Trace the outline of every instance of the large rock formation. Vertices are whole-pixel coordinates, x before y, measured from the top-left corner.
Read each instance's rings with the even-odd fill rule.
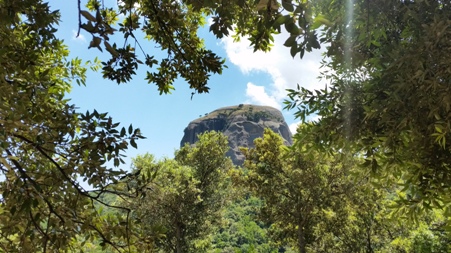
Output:
[[[262,137],[265,128],[269,128],[283,137],[285,144],[292,145],[292,136],[288,126],[281,112],[274,108],[266,106],[247,105],[239,104],[241,105],[221,108],[193,121],[185,128],[183,137],[181,143],[181,147],[186,143],[193,144],[198,140],[197,135],[206,131],[216,130],[223,133],[228,137],[230,149],[228,155],[236,165],[241,165],[244,160],[244,155],[240,152],[239,147],[253,147],[253,142],[255,138]]]

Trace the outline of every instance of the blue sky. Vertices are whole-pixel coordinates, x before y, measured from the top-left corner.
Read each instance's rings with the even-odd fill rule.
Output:
[[[240,43],[234,43],[231,38],[219,40],[209,33],[207,27],[198,32],[205,41],[206,47],[226,59],[226,64],[228,68],[224,70],[222,75],[212,76],[209,83],[210,93],[204,94],[197,94],[191,99],[191,91],[184,80],[177,80],[174,85],[176,90],[169,94],[160,96],[155,84],[149,84],[144,80],[146,71],[145,66],[141,66],[131,82],[119,85],[112,81],[103,79],[101,73],[88,71],[86,87],[74,85],[72,91],[68,96],[75,105],[83,111],[95,109],[100,112],[108,112],[115,122],[121,122],[125,127],[132,123],[134,127],[139,127],[146,139],[138,141],[138,149],[130,149],[127,153],[128,158],[148,152],[154,154],[157,158],[172,157],[175,150],[179,148],[184,128],[193,120],[204,114],[221,107],[246,103],[261,105],[268,105],[282,110],[287,88],[295,88],[297,83],[310,89],[324,87],[318,80],[321,52],[307,53],[301,61],[298,56],[294,59],[290,56],[289,48],[282,46],[287,36],[283,34],[276,36],[273,49],[268,53],[258,52],[254,54],[246,39],[242,39]],[[92,60],[96,55],[101,59],[107,59],[107,53],[102,53],[94,48],[88,49],[91,34],[82,31],[79,37],[75,36],[78,28],[77,1],[65,1],[51,0],[50,4],[53,10],[59,9],[62,16],[57,36],[64,39],[69,48],[72,57],[78,57],[84,60]],[[161,55],[158,48],[142,39],[142,44],[148,54]],[[293,116],[294,111],[282,111],[288,124],[293,130],[297,122]],[[116,5],[116,0],[105,0],[106,4]],[[120,36],[113,39],[122,42]]]

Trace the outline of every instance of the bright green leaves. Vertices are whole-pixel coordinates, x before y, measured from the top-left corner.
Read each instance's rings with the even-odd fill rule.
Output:
[[[315,231],[326,231],[340,237],[340,231],[333,229],[335,223],[346,224],[348,199],[346,189],[349,185],[344,170],[338,162],[334,162],[329,156],[314,152],[309,155],[302,152],[302,148],[297,146],[290,148],[284,147],[281,137],[266,128],[263,138],[254,140],[255,148],[243,149],[243,153],[246,158],[243,169],[235,178],[240,185],[250,190],[252,195],[263,199],[263,205],[258,216],[267,224],[271,224],[271,238],[279,245],[292,245],[300,252],[304,252],[308,249],[319,252],[318,244],[329,244],[328,239],[322,236],[318,237]],[[336,252],[345,251],[359,251],[355,249],[348,249],[342,248],[336,248]],[[332,244],[327,248],[338,247]]]
[[[439,144],[443,149],[446,149],[446,140],[447,134],[448,133],[444,132],[444,128],[443,125],[440,124],[436,124],[435,127],[435,133],[432,133],[431,136],[435,137],[435,142]]]
[[[443,251],[449,244],[449,236],[446,232],[446,213],[441,210],[409,212],[415,223],[402,220],[393,210],[404,212],[410,208],[405,204],[410,203],[419,192],[401,192],[392,184],[378,182],[367,177],[367,172],[363,171],[356,163],[361,161],[361,156],[354,154],[354,160],[350,160],[348,155],[341,152],[333,152],[331,156],[315,148],[316,137],[312,133],[317,129],[313,124],[299,126],[295,139],[299,141],[289,148],[283,147],[281,137],[267,129],[262,139],[256,139],[254,148],[242,149],[246,157],[244,168],[236,173],[234,180],[241,186],[249,190],[249,195],[262,198],[262,207],[257,212],[258,218],[270,227],[270,238],[278,245],[291,245],[300,252],[318,252],[323,250],[333,252],[362,252],[371,247],[373,251],[386,252],[397,252],[401,247],[418,250],[420,246],[425,252],[434,249]],[[375,159],[366,159],[363,166],[379,166]],[[421,238],[428,233],[430,244],[426,244]],[[420,168],[421,165],[411,164],[411,169]],[[346,241],[336,239],[346,237]],[[394,207],[399,209],[389,209]]]
[[[291,35],[286,47],[290,47],[290,52],[293,57],[299,53],[301,58],[306,52],[321,48],[315,30],[322,24],[332,24],[323,16],[319,16],[312,20],[312,4],[306,1],[282,0],[262,0],[258,1],[234,0],[225,5],[215,1],[207,1],[201,4],[197,1],[175,2],[167,0],[161,1],[133,1],[121,4],[115,16],[113,10],[105,7],[98,1],[91,0],[87,6],[96,14],[81,9],[80,15],[88,22],[81,24],[81,28],[93,35],[89,48],[95,47],[101,50],[105,49],[111,54],[111,59],[103,63],[103,77],[120,83],[128,82],[134,76],[139,65],[146,65],[150,70],[145,79],[150,83],[156,84],[160,93],[168,93],[175,88],[171,85],[176,78],[183,78],[195,92],[201,93],[208,92],[209,88],[207,83],[211,74],[221,74],[224,67],[224,60],[213,52],[205,48],[197,34],[198,29],[204,24],[205,15],[210,15],[213,20],[209,30],[219,38],[230,35],[233,30],[236,38],[247,37],[254,50],[269,51],[274,40],[273,36],[276,32],[280,32],[282,26]],[[136,36],[138,29],[145,33],[145,37],[160,46],[163,51],[167,52],[167,57],[149,62],[146,58],[153,57],[147,46]],[[110,45],[108,36],[117,32],[122,33],[125,39],[124,46]],[[119,14],[124,16],[117,31],[111,27]],[[282,11],[289,14],[282,16]],[[135,52],[135,44],[139,51]]]
[[[321,27],[322,25],[329,26],[329,27],[333,25],[331,21],[330,21],[323,15],[319,14],[314,18],[313,23],[311,27],[311,28],[315,30]]]
[[[146,195],[142,201],[133,203],[135,212],[134,217],[140,220],[141,224],[137,228],[143,236],[153,235],[156,230],[163,232],[164,236],[157,237],[155,245],[161,250],[168,252],[194,252],[200,250],[195,242],[206,237],[211,230],[213,224],[219,223],[220,219],[219,212],[227,201],[229,185],[227,172],[232,168],[231,160],[225,156],[228,149],[227,138],[222,134],[215,132],[210,132],[199,135],[199,141],[193,146],[186,145],[176,152],[175,160],[166,160],[158,162],[153,161],[153,157],[149,155],[140,156],[134,159],[134,167],[143,174],[154,175],[152,182]]]

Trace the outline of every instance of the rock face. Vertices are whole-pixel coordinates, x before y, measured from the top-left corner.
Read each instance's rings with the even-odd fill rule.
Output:
[[[246,105],[241,104],[236,106],[223,107],[193,121],[185,128],[183,137],[181,143],[181,147],[186,143],[193,144],[198,140],[197,135],[206,131],[218,131],[223,133],[228,137],[230,149],[228,153],[235,165],[241,165],[244,160],[244,155],[240,152],[239,147],[253,147],[253,142],[255,138],[262,137],[265,128],[269,128],[280,135],[285,141],[286,145],[292,145],[292,136],[288,126],[281,112],[274,108],[266,106]]]

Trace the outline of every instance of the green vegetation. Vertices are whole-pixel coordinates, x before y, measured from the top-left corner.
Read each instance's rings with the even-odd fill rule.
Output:
[[[221,118],[227,118],[241,115],[245,116],[247,120],[254,122],[259,122],[260,119],[267,120],[275,120],[280,122],[284,120],[282,118],[276,117],[267,111],[265,110],[270,107],[261,106],[245,105],[241,104],[237,106],[227,107],[218,109],[210,113],[206,113],[202,119]]]
[[[305,149],[308,145],[308,137],[304,137],[304,146],[285,147],[281,137],[267,128],[263,138],[255,140],[255,148],[242,150],[246,157],[243,170],[239,170],[235,178],[239,185],[246,188],[255,196],[263,200],[263,205],[257,213],[260,220],[271,225],[269,229],[271,238],[274,243],[291,246],[300,253],[311,252],[429,252],[435,248],[440,252],[447,252],[450,239],[445,233],[443,212],[428,213],[420,218],[417,224],[405,224],[392,220],[387,209],[399,198],[397,187],[377,189],[364,177],[350,176],[359,173],[357,164],[345,163],[337,159],[341,155],[335,154],[330,156],[313,152],[306,153]],[[430,243],[420,238],[424,236],[430,238]],[[420,223],[420,230],[416,227]],[[399,245],[402,240],[405,244]]]
[[[134,161],[135,169],[142,173],[152,175],[152,183],[147,186],[144,197],[137,201],[129,203],[134,211],[133,218],[140,221],[136,227],[142,235],[146,235],[146,242],[155,242],[143,244],[138,249],[149,251],[154,247],[160,249],[164,252],[197,252],[202,250],[205,246],[203,242],[209,234],[213,226],[221,220],[219,212],[227,202],[230,182],[226,173],[233,167],[230,159],[225,156],[228,149],[227,138],[220,133],[210,132],[198,136],[199,140],[194,147],[187,145],[178,151],[174,160],[164,160],[156,163],[150,154],[137,157]]]
[[[326,48],[327,61],[324,63],[322,77],[328,81],[328,88],[315,91],[309,91],[301,87],[296,90],[290,90],[286,108],[296,108],[295,115],[304,120],[308,115],[316,114],[322,117],[307,135],[315,135],[322,149],[337,150],[345,150],[349,153],[361,153],[366,157],[363,166],[379,184],[399,184],[406,194],[404,198],[399,200],[398,206],[402,212],[413,216],[422,210],[428,210],[432,208],[447,209],[447,216],[451,216],[451,189],[449,185],[451,177],[450,163],[451,151],[447,141],[451,137],[449,84],[450,74],[447,70],[451,64],[446,52],[451,49],[451,26],[449,17],[451,6],[449,2],[439,1],[395,1],[389,0],[367,1],[354,1],[352,19],[341,1],[319,1],[314,8],[316,12],[322,14],[315,19],[324,24],[320,41],[331,43]],[[299,138],[296,143],[303,143]]]
[[[254,113],[254,107],[250,106],[249,106],[247,111],[245,111],[244,115],[246,116],[247,120],[258,123],[261,120],[259,119],[266,120],[267,120],[271,118],[271,115],[266,111],[255,111]]]
[[[451,148],[448,144],[451,132],[451,98],[449,90],[451,77],[451,3],[440,0],[330,0],[318,1],[296,0],[245,0],[213,1],[126,0],[116,9],[104,5],[104,1],[90,0],[78,6],[80,31],[91,34],[90,50],[105,51],[111,59],[101,62],[84,62],[80,59],[69,59],[69,50],[55,32],[61,15],[42,0],[0,0],[0,174],[0,249],[4,252],[140,252],[290,252],[450,252],[451,210]],[[285,29],[289,34],[285,44],[293,57],[325,45],[326,51],[321,77],[329,82],[324,89],[311,91],[299,86],[297,90],[289,90],[285,108],[295,109],[295,115],[304,121],[312,113],[321,117],[317,122],[303,124],[298,130],[293,147],[285,147],[278,136],[268,130],[255,144],[255,148],[243,150],[247,159],[243,168],[232,170],[230,162],[224,155],[227,151],[224,137],[216,133],[203,134],[199,143],[193,147],[186,146],[177,152],[174,160],[154,161],[150,155],[139,156],[134,161],[135,170],[129,173],[118,169],[129,146],[137,148],[136,141],[144,137],[134,126],[122,127],[107,114],[95,110],[81,113],[65,97],[72,84],[86,85],[86,71],[101,70],[104,78],[123,84],[132,79],[138,66],[148,67],[146,81],[156,85],[160,94],[171,92],[175,78],[184,78],[194,94],[210,91],[207,82],[211,74],[222,74],[224,60],[205,47],[197,32],[207,16],[212,18],[210,29],[219,39],[234,32],[236,41],[246,36],[255,50],[269,51],[275,33]],[[135,35],[139,29],[168,56],[159,60],[149,54]],[[227,116],[249,112],[252,107],[244,105],[225,111]],[[267,116],[253,108],[248,119],[256,121]],[[124,43],[110,45],[109,38],[116,34],[123,35]],[[85,189],[79,181],[87,183],[93,191]],[[215,117],[223,112],[216,111],[205,117]]]
[[[434,210],[418,214],[415,223],[405,219],[393,219],[391,208],[402,196],[403,192],[396,186],[389,188],[377,188],[365,177],[359,176],[361,168],[358,164],[343,163],[339,155],[319,157],[320,153],[307,153],[296,146],[290,147],[284,146],[281,137],[267,128],[263,137],[255,140],[255,148],[245,149],[246,161],[242,168],[232,168],[230,161],[225,155],[227,148],[226,138],[221,133],[211,132],[200,135],[196,146],[186,146],[176,152],[176,159],[155,161],[152,155],[148,154],[134,158],[134,171],[152,178],[141,199],[109,198],[108,203],[126,202],[126,206],[132,209],[131,219],[135,221],[134,232],[140,238],[131,245],[131,252],[247,252],[288,253],[301,252],[362,252],[405,253],[450,252],[451,238],[446,230],[447,218],[442,210]],[[112,246],[102,249],[96,245],[100,241],[91,239],[80,246],[88,252],[112,252]],[[128,187],[132,187],[136,182],[131,180]],[[114,210],[108,209],[109,215]]]

